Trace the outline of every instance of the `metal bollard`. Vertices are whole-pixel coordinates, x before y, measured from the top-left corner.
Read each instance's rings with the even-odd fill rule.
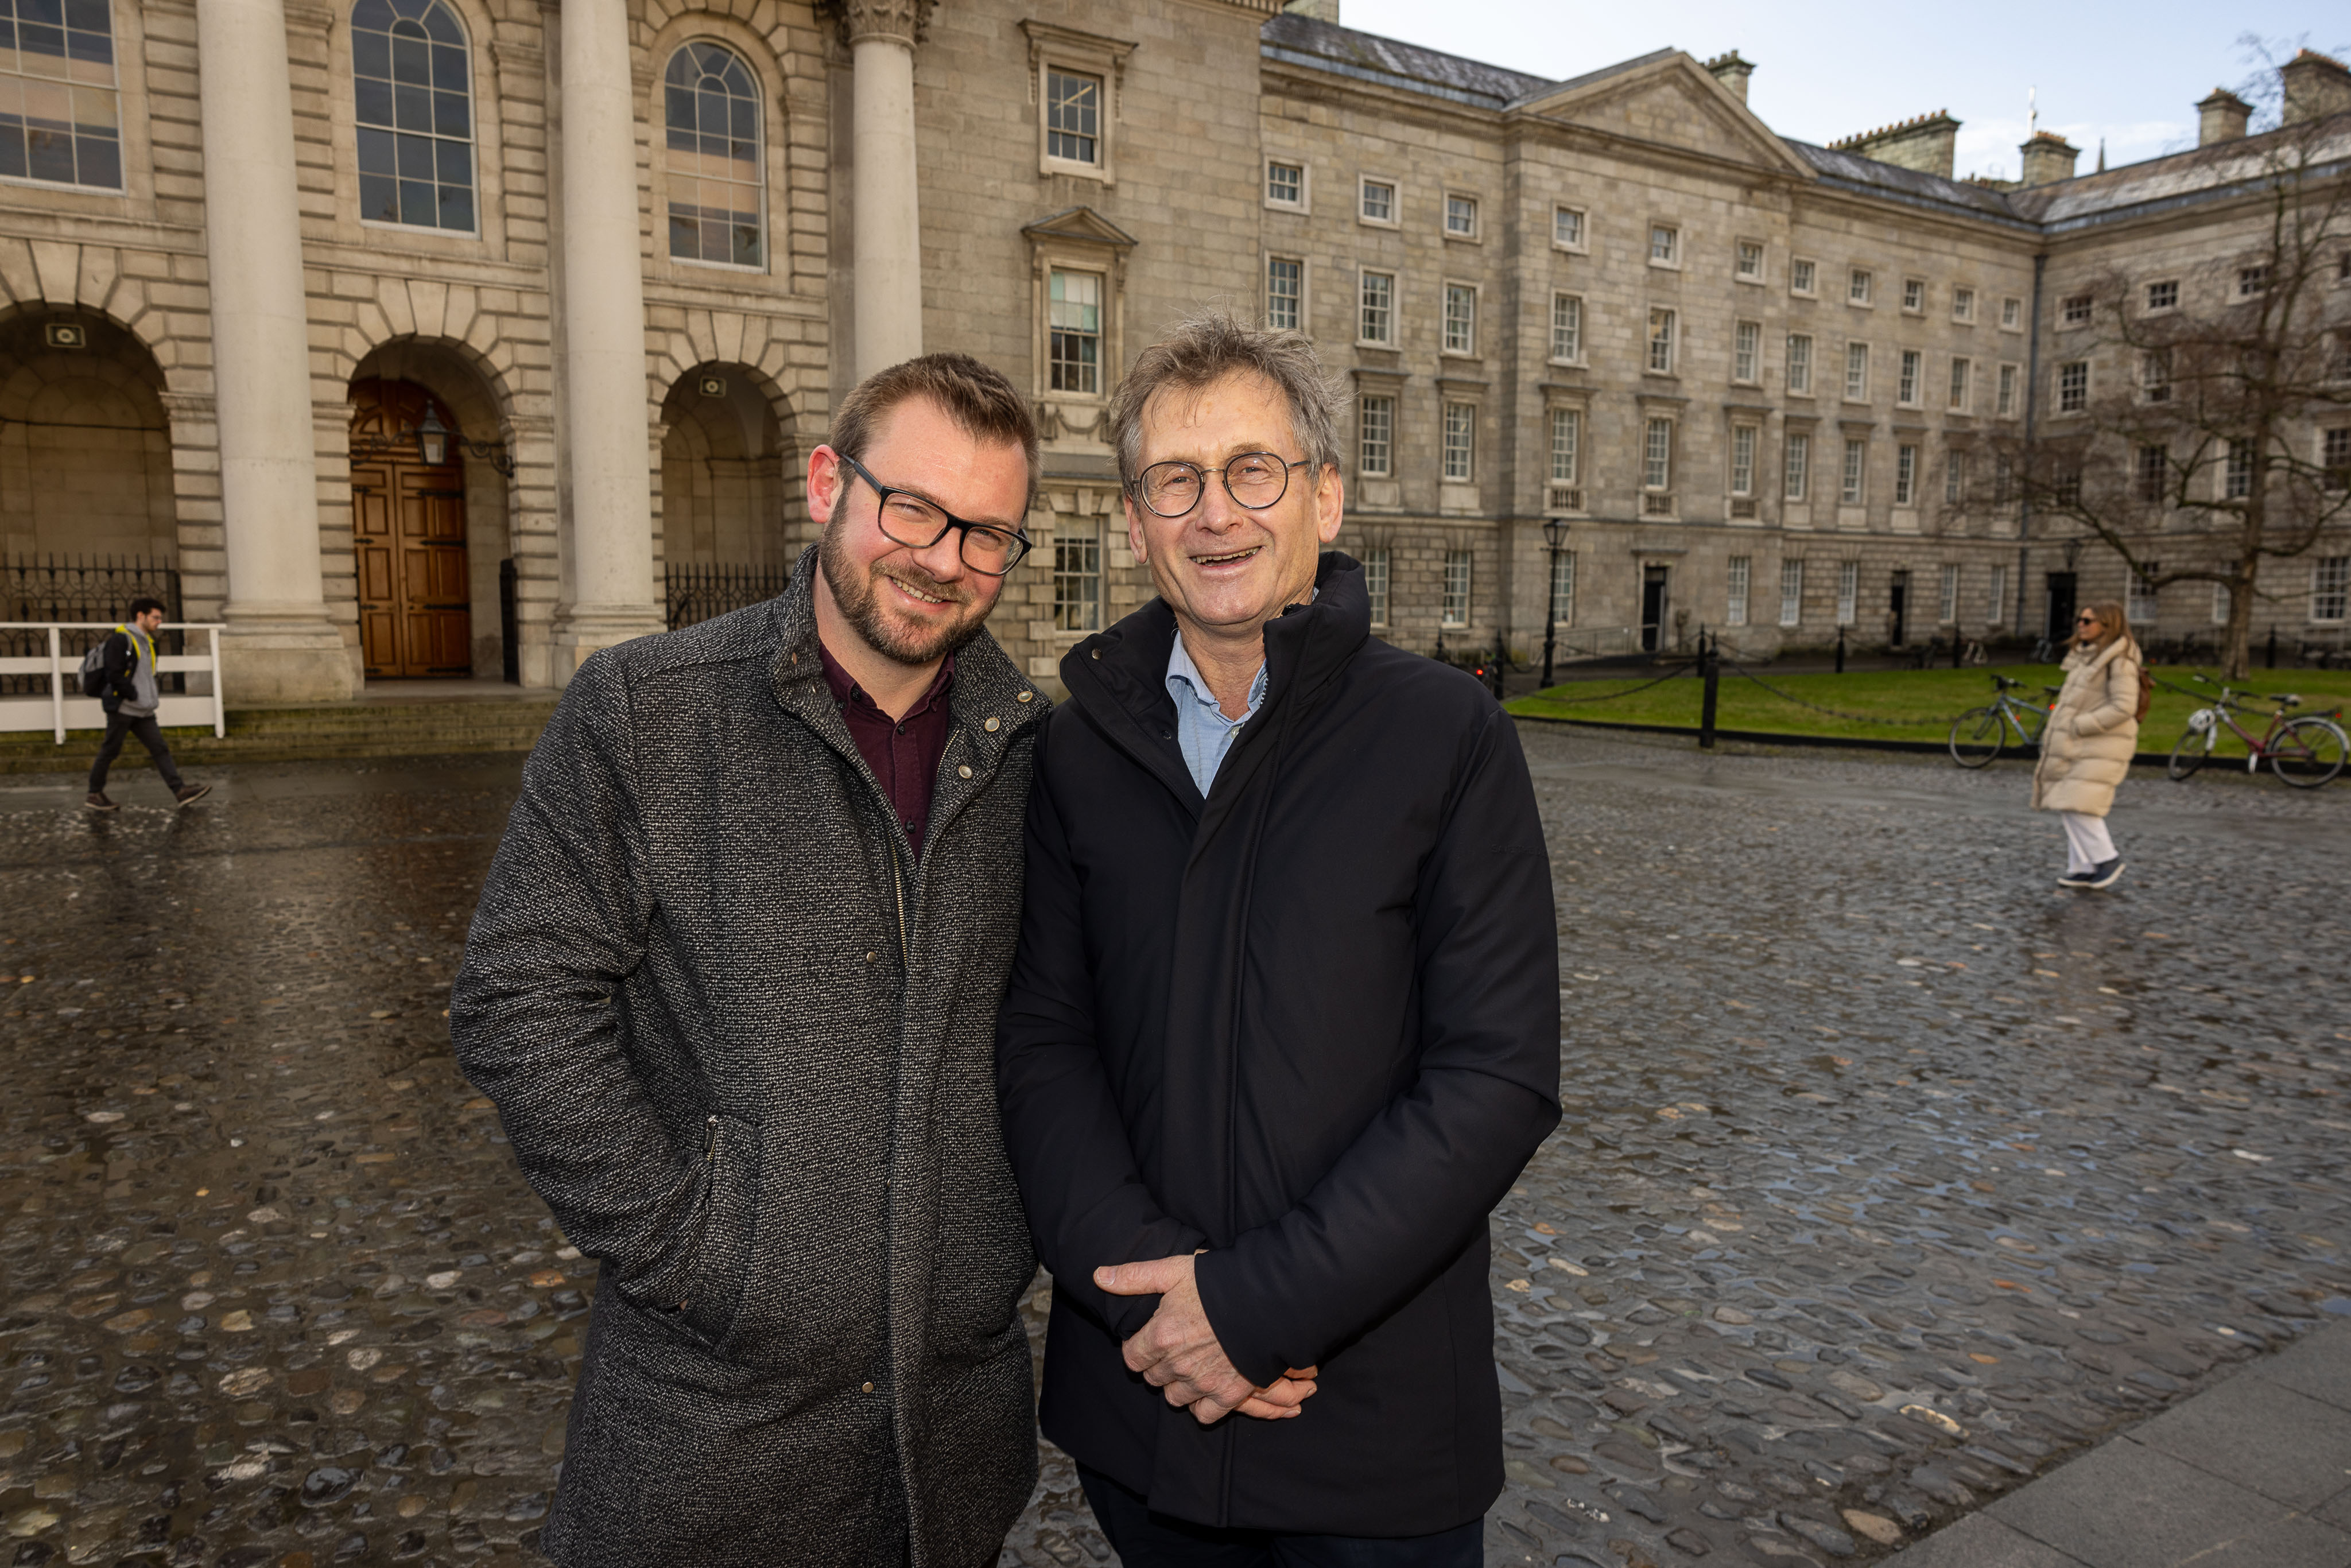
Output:
[[[1699,650],[1699,661],[1703,685],[1699,740],[1700,748],[1714,747],[1719,689],[1719,638],[1708,639],[1702,634]]]
[[[1835,651],[1834,673],[1841,674],[1845,672],[1846,652],[1846,632],[1844,627],[1840,625]]]

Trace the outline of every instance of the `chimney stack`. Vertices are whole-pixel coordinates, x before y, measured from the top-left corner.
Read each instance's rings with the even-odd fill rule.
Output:
[[[2038,131],[2020,148],[2022,158],[2022,186],[2028,188],[2067,180],[2074,177],[2080,151],[2052,131]]]
[[[1940,110],[1830,143],[1833,150],[1850,151],[1870,159],[1949,179],[1954,176],[1956,137],[1960,122]]]
[[[2229,90],[2216,87],[2213,92],[2196,105],[2199,115],[2199,147],[2209,146],[2243,138],[2251,114],[2251,106]]]
[[[1749,98],[1749,79],[1755,68],[1754,64],[1745,60],[1735,49],[1705,62],[1704,68],[1744,103]]]
[[[2304,47],[2279,71],[2283,94],[2283,124],[2290,125],[2327,117],[2351,109],[2351,72],[2339,61]]]

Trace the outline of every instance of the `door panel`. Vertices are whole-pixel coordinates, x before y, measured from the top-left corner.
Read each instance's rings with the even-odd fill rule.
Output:
[[[352,466],[353,533],[361,640],[366,674],[380,678],[471,675],[470,575],[465,549],[465,514],[462,468],[453,465],[427,467],[404,442]],[[362,415],[385,423],[421,418],[421,402],[415,410],[383,408]],[[380,383],[417,397],[421,390]]]

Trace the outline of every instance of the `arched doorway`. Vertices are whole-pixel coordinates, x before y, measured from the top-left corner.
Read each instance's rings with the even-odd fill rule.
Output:
[[[674,628],[771,597],[781,590],[796,551],[787,520],[793,490],[785,473],[781,428],[763,379],[741,364],[710,363],[694,368],[673,386],[664,402],[659,540],[670,623]]]
[[[90,313],[34,308],[0,319],[0,559],[142,562],[162,573],[177,564],[177,517],[168,421],[162,402],[162,373],[149,350],[127,329]]]
[[[364,672],[369,678],[466,677],[473,674],[465,473],[446,434],[457,428],[448,411],[425,389],[412,382],[366,377],[351,382],[350,434],[353,536]]]

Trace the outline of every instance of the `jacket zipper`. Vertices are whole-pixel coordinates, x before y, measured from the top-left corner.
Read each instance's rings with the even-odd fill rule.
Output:
[[[905,911],[905,879],[896,836],[901,831],[895,826],[894,810],[891,815],[892,824],[890,844],[892,862],[894,904],[902,964],[902,973],[911,971],[911,954]]]
[[[719,1128],[719,1117],[714,1113],[706,1117],[705,1171],[702,1217],[696,1238],[695,1257],[697,1263],[702,1252],[706,1249],[711,1222],[711,1212],[716,1203],[716,1155]],[[688,1306],[688,1298],[681,1295],[676,1309],[682,1312]]]

